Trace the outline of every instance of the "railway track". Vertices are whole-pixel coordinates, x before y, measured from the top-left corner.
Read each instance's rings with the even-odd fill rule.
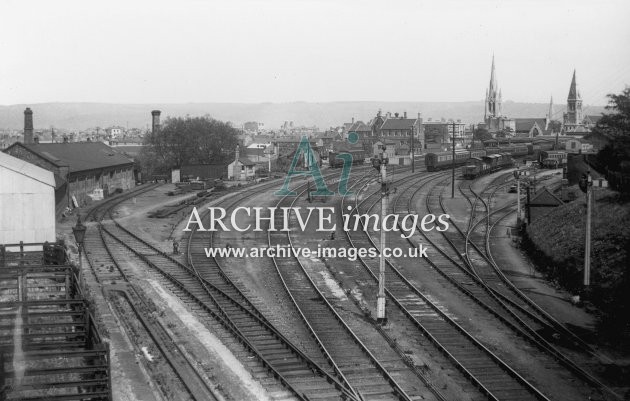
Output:
[[[427,296],[412,284],[403,273],[388,260],[386,264],[386,293],[415,325],[422,335],[428,337],[443,354],[484,394],[489,398],[498,400],[523,399],[536,399],[547,400],[546,396],[481,343]],[[353,247],[378,247],[378,240],[372,238],[365,230],[347,236]],[[362,204],[369,204],[362,212],[366,213],[379,203],[380,192],[371,195],[360,202],[356,199],[354,209],[358,213]],[[373,281],[377,283],[379,266],[376,261],[362,260]],[[427,178],[430,180],[444,177],[444,174]],[[376,200],[370,205],[370,199]]]
[[[490,235],[496,224],[514,212],[514,204],[508,204],[491,210],[490,204],[497,191],[507,184],[503,183],[490,188],[486,187],[482,192],[474,191],[471,187],[470,192],[475,198],[471,203],[480,202],[485,210],[485,217],[472,224],[467,232],[459,231],[465,239],[467,258],[476,275],[515,313],[519,315],[522,322],[533,331],[532,336],[546,352],[553,356],[582,379],[605,392],[617,398],[622,398],[592,374],[578,365],[561,351],[556,348],[562,347],[574,352],[578,351],[592,358],[588,363],[593,368],[596,362],[603,363],[611,363],[610,359],[600,353],[548,313],[515,286],[505,275],[492,256],[490,241]]]
[[[163,277],[167,281],[172,292],[194,309],[199,307],[199,312],[219,324],[236,339],[244,351],[245,363],[261,381],[274,399],[326,400],[355,399],[341,383],[292,344],[267,321],[229,279],[223,275],[215,260],[207,258],[203,248],[211,245],[206,238],[193,234],[187,245],[190,267],[183,264],[149,244],[141,238],[112,219],[110,223],[102,224],[102,231],[117,242],[119,251],[124,249],[143,262]],[[256,364],[251,363],[251,358],[255,358]],[[251,196],[250,192],[242,196]]]
[[[103,289],[107,296],[108,301],[118,313],[120,321],[126,326],[126,330],[134,332],[139,340],[138,351],[142,348],[158,350],[170,369],[170,376],[176,378],[182,389],[174,388],[160,388],[167,397],[174,396],[199,400],[213,400],[217,399],[213,390],[204,379],[162,326],[150,317],[152,308],[130,282],[128,274],[121,265],[119,243],[104,227],[103,220],[117,205],[133,197],[154,189],[155,185],[144,187],[102,203],[91,209],[88,215],[95,221],[97,225],[88,225],[85,238],[86,258],[97,283],[104,285]]]
[[[470,239],[476,228],[484,223],[490,224],[491,218],[514,207],[509,204],[488,213],[487,203],[480,197],[474,200],[468,199],[471,209],[466,232],[460,228],[451,218],[455,230],[440,233],[421,233],[438,250],[439,255],[431,262],[449,282],[453,284],[521,336],[526,338],[540,349],[554,358],[586,383],[616,398],[620,397],[590,373],[578,365],[562,352],[556,349],[556,344],[566,344],[567,339],[573,342],[570,348],[573,352],[583,343],[581,339],[560,324],[547,319],[548,314],[539,307],[523,300],[518,301],[514,299],[516,294],[508,295],[512,282],[500,280],[493,272],[501,269]],[[447,212],[443,202],[443,194],[449,180],[445,180],[434,186],[426,195],[425,201],[427,212],[432,213]],[[486,228],[478,237],[484,239],[484,246],[489,248],[490,230]],[[488,196],[492,196],[507,182],[502,182],[497,185],[489,186]],[[478,274],[477,269],[488,274],[485,280]],[[592,354],[591,346],[586,345],[585,350]],[[558,333],[562,333],[566,338],[559,338]],[[415,196],[420,189],[416,189],[411,198]],[[500,176],[498,181],[502,181],[505,176]],[[481,211],[475,205],[482,205]],[[478,213],[481,217],[474,219]],[[411,205],[411,199],[406,200]]]
[[[358,398],[366,400],[387,399],[412,400],[410,396],[386,368],[380,363],[378,359],[351,329],[328,299],[320,290],[298,257],[289,256],[272,258],[287,292],[298,310],[304,321],[312,331],[325,353],[332,359],[336,373],[347,383]],[[268,232],[268,242],[270,247],[279,246],[293,248],[293,242],[290,232]],[[285,196],[278,202],[277,207],[293,207],[300,196],[290,198]],[[275,226],[282,226],[282,221],[278,220]]]

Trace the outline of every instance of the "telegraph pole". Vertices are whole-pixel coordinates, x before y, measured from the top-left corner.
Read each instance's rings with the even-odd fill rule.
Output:
[[[518,227],[520,225],[521,215],[521,202],[520,195],[521,197],[520,188],[520,171],[517,169],[518,170],[514,171],[514,175],[516,179],[517,187],[517,216],[516,223]]]
[[[591,217],[593,198],[593,192],[592,188],[593,184],[591,175],[589,170],[587,173],[586,192],[586,222],[585,245],[584,268],[584,284],[587,289],[590,284],[591,246]]]
[[[412,173],[415,173],[415,166],[414,147],[414,128],[412,125],[411,130],[411,165]]]
[[[384,250],[386,246],[386,231],[381,223],[380,230],[380,246],[379,269],[379,276],[377,302],[377,323],[381,324],[385,324],[387,320],[386,316],[385,305],[386,301],[385,296],[385,262]],[[388,192],[386,167],[387,159],[385,159],[385,155],[383,152],[380,159],[381,187],[381,222],[383,222],[386,216],[388,203],[387,200]]]
[[[454,187],[455,181],[455,121],[453,121],[452,143],[452,189],[451,198],[454,198],[455,190],[455,185]]]

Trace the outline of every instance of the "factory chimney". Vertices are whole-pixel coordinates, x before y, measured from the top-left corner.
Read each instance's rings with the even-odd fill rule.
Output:
[[[161,111],[159,110],[154,110],[151,112],[152,116],[152,134],[156,134],[159,131],[160,127],[160,117]]]
[[[33,144],[33,113],[30,108],[26,108],[24,112],[24,144]]]
[[[239,163],[240,155],[240,147],[241,146],[237,145],[235,153],[235,159],[233,169],[233,174],[234,180],[239,180],[240,178],[240,167]]]

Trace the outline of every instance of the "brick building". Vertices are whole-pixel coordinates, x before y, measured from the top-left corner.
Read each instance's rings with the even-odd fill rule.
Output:
[[[33,136],[32,112],[28,108],[25,112],[25,128],[24,143],[15,143],[3,151],[5,153],[43,168],[53,173],[55,181],[55,201],[57,215],[67,207],[74,207],[73,197],[79,206],[89,201],[89,195],[96,189],[103,189],[105,196],[119,190],[127,190],[135,186],[133,161],[118,151],[101,142],[51,143],[38,143]]]

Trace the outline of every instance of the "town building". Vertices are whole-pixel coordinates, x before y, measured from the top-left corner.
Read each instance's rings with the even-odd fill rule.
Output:
[[[0,244],[32,243],[54,242],[56,240],[55,229],[55,175],[50,171],[5,153],[0,152],[0,203]]]
[[[240,157],[240,149],[237,145],[234,161],[229,164],[227,167],[228,180],[232,180],[243,181],[250,180],[255,178],[255,163],[244,157]]]
[[[417,154],[421,153],[425,142],[422,119],[419,112],[416,118],[408,118],[406,111],[401,115],[395,112],[393,116],[389,112],[384,115],[379,109],[376,116],[369,124],[371,131],[369,134],[365,131],[364,141],[367,142],[366,149],[372,148],[377,141],[386,142],[393,142],[397,148],[403,145],[407,145],[411,151]]]
[[[423,121],[423,126],[425,142],[425,149],[432,151],[442,151],[450,149],[452,143],[453,135],[455,135],[456,147],[464,147],[466,139],[466,124],[461,122],[461,120],[456,121],[447,121],[443,120],[435,121],[428,119],[427,121]]]
[[[272,144],[273,154],[279,157],[281,156],[285,156],[294,154],[303,138],[302,137],[295,137],[289,137],[277,138],[272,140]],[[312,139],[308,139],[312,149],[316,149],[318,148],[316,139]]]
[[[589,115],[585,116],[583,123],[590,130],[592,130],[597,124],[603,116],[602,114],[598,115]]]
[[[569,153],[591,153],[595,152],[594,145],[581,138],[571,137],[565,143],[565,150]]]
[[[562,130],[565,135],[574,135],[581,136],[591,131],[585,126],[582,105],[582,99],[581,94],[577,86],[576,77],[576,71],[574,70],[567,100],[567,110],[563,116],[563,126]]]
[[[546,118],[514,118],[514,130],[513,137],[527,137],[531,138],[542,135],[551,135],[552,132],[549,125],[550,119]]]
[[[24,143],[15,143],[3,151],[8,154],[38,166],[52,172],[55,179],[55,201],[58,215],[67,207],[76,207],[84,205],[91,200],[90,195],[96,190],[102,190],[105,196],[114,192],[127,190],[135,186],[134,169],[134,163],[120,152],[101,142],[84,142],[40,143],[32,136],[33,124],[32,113],[28,108],[25,113]]]

